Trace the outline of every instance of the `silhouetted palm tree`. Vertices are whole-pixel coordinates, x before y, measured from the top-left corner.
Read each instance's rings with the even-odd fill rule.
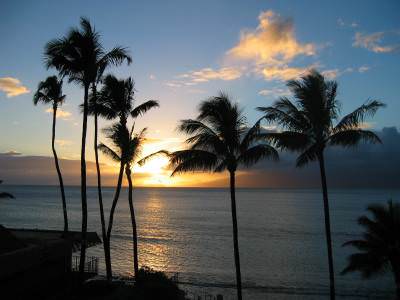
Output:
[[[100,214],[103,242],[107,239],[106,227],[105,222],[103,205],[101,183],[101,173],[99,164],[98,149],[98,116],[101,115],[101,105],[98,105],[97,100],[97,85],[102,81],[103,73],[111,64],[120,64],[125,57],[129,65],[131,62],[131,58],[125,49],[117,46],[116,48],[100,57],[98,63],[96,81],[92,83],[92,90],[89,96],[88,114],[94,116],[94,147],[95,159],[97,174],[97,181],[98,195]],[[105,257],[105,261],[109,262],[111,261],[110,254],[110,250],[106,247],[110,246],[105,241],[103,245]],[[106,263],[106,269],[107,279],[111,280],[111,263]]]
[[[94,29],[87,18],[81,18],[80,24],[82,28],[75,28],[71,29],[67,36],[48,42],[45,48],[45,63],[48,68],[53,67],[57,69],[62,77],[67,76],[70,82],[75,82],[84,88],[83,114],[81,152],[81,184],[82,206],[82,238],[79,270],[82,275],[84,268],[87,243],[86,237],[87,235],[87,205],[86,182],[86,160],[85,156],[88,108],[89,89],[91,84],[95,84],[106,67],[110,64],[121,64],[127,57],[124,49],[118,47],[106,54],[100,42],[100,34]]]
[[[53,110],[52,133],[52,142],[51,142],[55,165],[59,181],[62,199],[63,214],[64,220],[64,232],[68,232],[68,220],[66,203],[64,187],[63,180],[59,165],[57,153],[55,147],[55,134],[56,124],[57,110],[59,106],[61,106],[65,99],[65,95],[62,94],[62,80],[58,80],[56,76],[50,76],[46,80],[39,83],[37,91],[33,98],[34,106],[41,102],[45,104],[51,104]]]
[[[15,197],[11,194],[7,192],[0,192],[0,199],[8,198],[15,199]],[[0,180],[0,184],[2,184],[2,182],[4,181]]]
[[[145,102],[135,107],[134,104],[134,83],[132,79],[120,80],[112,75],[107,75],[103,80],[103,86],[98,94],[96,110],[100,116],[110,120],[117,118],[119,118],[119,123],[122,127],[126,127],[127,122],[129,115],[134,119],[141,115],[142,115],[152,108],[159,106],[157,101],[151,100]],[[116,206],[119,198],[124,169],[124,165],[121,161],[116,189],[110,211],[107,233],[107,238],[105,242],[109,252],[110,246],[110,242],[114,216]],[[105,261],[107,264],[111,275],[111,259]],[[90,106],[90,110],[92,110],[93,106]]]
[[[115,161],[120,163],[121,166],[125,166],[125,172],[127,177],[129,189],[128,196],[131,220],[133,239],[133,250],[134,272],[136,278],[139,273],[138,262],[137,231],[135,215],[132,196],[133,188],[131,172],[131,169],[135,163],[139,162],[138,158],[141,152],[145,139],[144,139],[146,129],[144,129],[138,134],[133,134],[133,129],[129,132],[125,125],[116,122],[112,127],[104,129],[108,138],[112,141],[114,148],[119,149],[115,151],[110,147],[104,144],[99,144],[99,149],[106,155]],[[121,180],[118,180],[118,184],[121,185]],[[121,171],[120,173],[120,177],[122,180]]]
[[[338,119],[340,103],[336,98],[337,86],[336,81],[327,81],[318,71],[312,70],[309,74],[305,75],[299,80],[288,81],[287,85],[295,99],[294,103],[285,97],[281,98],[270,107],[259,107],[258,110],[264,113],[265,120],[276,124],[286,130],[278,133],[266,134],[267,138],[271,139],[279,148],[288,150],[301,152],[296,163],[297,167],[301,167],[312,161],[319,161],[324,207],[325,225],[328,256],[331,299],[335,297],[334,279],[333,258],[331,242],[330,220],[327,184],[325,170],[324,151],[327,146],[339,146],[350,147],[355,146],[361,141],[380,143],[380,139],[371,131],[362,129],[362,124],[367,116],[373,116],[378,109],[384,105],[378,101],[370,101],[361,106],[351,113],[345,116],[335,125],[334,122]]]
[[[367,209],[372,215],[372,219],[367,216],[362,216],[358,219],[358,223],[366,229],[362,239],[349,241],[343,244],[343,246],[353,246],[361,252],[350,255],[348,266],[342,272],[343,275],[349,272],[359,271],[364,278],[370,278],[377,275],[380,275],[390,270],[393,272],[396,286],[397,299],[400,299],[400,236],[399,232],[400,224],[400,205],[389,201],[387,208],[383,205],[369,205]]]
[[[185,141],[188,145],[188,149],[170,153],[170,161],[174,168],[172,175],[179,173],[194,171],[200,171],[221,172],[225,170],[229,171],[230,181],[231,208],[233,229],[234,257],[236,269],[236,277],[238,300],[242,299],[241,271],[240,266],[237,222],[235,188],[235,176],[237,168],[241,165],[247,167],[252,165],[264,158],[278,160],[278,153],[271,145],[259,142],[260,126],[260,121],[248,130],[246,120],[237,104],[233,104],[228,96],[222,93],[219,96],[213,97],[201,103],[199,107],[199,114],[196,119],[190,119],[182,120],[178,128],[180,131],[192,135]]]

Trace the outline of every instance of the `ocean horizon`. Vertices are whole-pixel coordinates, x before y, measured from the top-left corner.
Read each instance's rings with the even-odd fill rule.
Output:
[[[246,299],[316,299],[328,298],[329,285],[324,226],[322,195],[320,189],[283,189],[237,188],[237,204],[240,250],[244,291]],[[229,193],[226,188],[159,188],[147,187],[134,189],[133,196],[138,228],[139,246],[139,263],[170,274],[178,272],[181,287],[190,293],[200,294],[211,293],[221,293],[229,299],[235,295],[235,271],[234,267]],[[400,189],[329,189],[335,271],[339,298],[372,296],[385,298],[392,293],[394,284],[390,274],[369,280],[362,280],[358,274],[340,276],[340,271],[345,267],[347,256],[354,250],[340,246],[346,241],[358,237],[362,232],[356,221],[358,217],[366,213],[365,208],[372,203],[384,203],[391,198],[399,199]],[[49,229],[62,229],[63,223],[60,194],[58,186],[31,186],[3,185],[3,190],[14,194],[16,199],[3,199],[0,206],[0,223],[7,227]],[[111,242],[114,275],[128,276],[133,274],[131,227],[126,188],[123,188],[117,207]],[[80,187],[66,186],[67,205],[71,230],[80,230]],[[88,187],[88,231],[95,231],[101,236],[97,191],[96,187]],[[89,249],[87,254],[100,257],[99,271],[103,275],[105,271],[102,244]],[[115,188],[105,187],[103,191],[106,218]]]

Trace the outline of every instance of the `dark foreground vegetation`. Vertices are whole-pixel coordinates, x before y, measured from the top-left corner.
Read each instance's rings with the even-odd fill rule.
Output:
[[[136,283],[134,283],[127,278],[126,280],[116,280],[112,281],[104,279],[96,279],[87,281],[83,286],[74,288],[66,292],[62,295],[56,295],[50,299],[73,300],[95,300],[126,300],[130,299],[141,300],[165,299],[176,300],[185,300],[185,292],[179,289],[176,283],[165,274],[165,273],[153,270],[147,267],[142,267],[138,273],[138,279]]]

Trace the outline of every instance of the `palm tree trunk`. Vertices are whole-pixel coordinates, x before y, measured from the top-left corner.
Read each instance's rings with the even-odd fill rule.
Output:
[[[64,187],[63,180],[59,165],[58,158],[55,147],[55,134],[56,122],[57,104],[53,105],[53,114],[52,135],[52,150],[54,158],[55,164],[56,169],[59,181],[62,199],[63,214],[64,222],[64,233],[68,232],[68,220],[66,202]]]
[[[231,208],[233,228],[233,235],[234,251],[234,255],[236,271],[236,278],[237,290],[238,300],[242,300],[242,288],[241,279],[240,260],[239,251],[238,236],[237,217],[236,210],[235,187],[235,173],[234,171],[230,171],[230,184],[231,204]]]
[[[397,256],[397,257],[391,259],[391,265],[393,273],[396,286],[396,300],[400,300],[400,257]]]
[[[107,280],[111,280],[111,269],[108,268],[112,263],[106,263],[110,261],[109,251],[107,249],[107,245],[106,239],[107,241],[105,222],[103,203],[102,197],[101,178],[101,173],[99,164],[98,151],[98,146],[97,148],[98,140],[98,116],[96,110],[94,113],[94,145],[95,159],[97,174],[97,183],[98,195],[100,214],[102,234],[104,252],[106,264],[106,272]],[[93,83],[92,88],[93,96],[96,102],[96,87]]]
[[[87,210],[87,205],[86,182],[86,162],[85,158],[86,142],[87,125],[88,105],[88,96],[89,86],[87,83],[84,88],[84,100],[83,121],[82,130],[81,153],[81,195],[82,217],[82,224],[81,231],[82,239],[81,244],[80,259],[79,272],[81,275],[81,280],[83,280],[87,243],[87,217],[88,219]]]
[[[139,272],[138,261],[138,248],[137,246],[138,242],[137,235],[137,231],[135,215],[133,203],[133,198],[132,194],[133,190],[133,186],[131,176],[131,172],[130,167],[128,164],[126,167],[126,173],[128,181],[129,189],[129,194],[128,198],[130,211],[131,219],[132,230],[133,242],[133,251],[134,273],[135,279],[137,282]]]
[[[124,165],[121,161],[120,166],[120,168],[118,178],[117,185],[114,197],[110,211],[109,221],[108,225],[106,241],[107,247],[106,245],[108,258],[105,263],[109,265],[105,267],[110,270],[110,279],[112,275],[112,273],[111,254],[110,253],[110,242],[113,223],[114,213],[115,213],[116,205],[118,201],[121,188],[123,175],[124,167]]]
[[[333,257],[331,237],[330,220],[329,204],[326,177],[324,160],[323,151],[318,156],[319,163],[320,169],[321,180],[323,195],[324,208],[325,224],[326,238],[328,254],[329,275],[330,283],[330,296],[331,300],[335,299],[335,291],[334,276]]]

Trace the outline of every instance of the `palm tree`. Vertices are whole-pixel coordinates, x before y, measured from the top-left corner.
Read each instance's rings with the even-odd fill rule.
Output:
[[[86,18],[81,18],[80,24],[82,28],[74,28],[64,37],[52,40],[45,45],[45,63],[48,68],[56,68],[62,77],[67,76],[70,82],[74,82],[84,87],[83,115],[82,130],[81,153],[81,187],[82,209],[82,236],[79,271],[82,274],[84,270],[87,242],[86,238],[87,234],[87,205],[86,182],[86,158],[85,156],[88,108],[89,90],[91,84],[96,84],[101,75],[109,64],[121,64],[127,57],[124,49],[118,47],[107,53],[106,54],[101,44],[99,34]]]
[[[356,271],[361,272],[362,276],[367,279],[391,270],[394,276],[396,288],[397,299],[400,299],[400,236],[398,232],[400,225],[400,205],[389,201],[387,207],[383,205],[369,205],[367,209],[372,215],[372,219],[364,215],[359,218],[358,223],[366,229],[362,239],[349,241],[343,244],[343,246],[353,246],[361,252],[350,255],[348,266],[340,273],[343,274]]]
[[[124,125],[118,123],[110,127],[105,129],[108,138],[112,140],[114,147],[119,150],[115,151],[110,147],[104,144],[99,144],[99,149],[106,155],[115,161],[120,163],[120,165],[125,166],[125,172],[127,177],[129,189],[128,197],[131,219],[133,242],[133,251],[134,271],[135,277],[136,279],[139,273],[138,263],[137,230],[132,193],[133,189],[132,178],[132,173],[131,169],[135,163],[139,163],[138,158],[141,152],[145,140],[144,136],[147,129],[143,129],[139,134],[133,134],[133,125],[130,133]]]
[[[398,229],[400,225],[400,205],[389,201],[387,208],[383,205],[370,205],[367,209],[372,215],[372,219],[367,216],[362,216],[358,219],[358,223],[366,229],[362,239],[349,241],[343,244],[343,246],[353,246],[361,252],[350,255],[348,265],[341,273],[342,275],[350,272],[359,271],[364,278],[368,279],[376,275],[380,275],[387,271],[392,270],[396,285],[397,299],[400,299],[400,237],[398,233]]]
[[[88,114],[94,116],[94,146],[95,160],[97,175],[97,182],[99,206],[101,223],[102,235],[103,241],[107,240],[106,226],[105,223],[101,184],[101,173],[99,164],[98,147],[98,116],[101,115],[101,106],[97,102],[97,86],[102,80],[103,74],[108,67],[112,64],[116,65],[117,64],[122,63],[123,59],[127,60],[128,64],[130,64],[132,60],[125,49],[120,47],[117,47],[100,57],[97,63],[97,72],[96,81],[92,82],[92,90],[89,96]],[[110,262],[110,250],[106,247],[110,246],[105,241],[103,245],[105,260],[106,261]],[[106,263],[106,273],[109,280],[111,279],[111,263]]]
[[[189,147],[185,150],[177,151],[169,154],[171,164],[174,168],[172,175],[185,172],[196,171],[221,172],[227,170],[229,174],[230,178],[231,214],[232,212],[234,257],[236,270],[236,278],[238,299],[242,300],[242,291],[238,236],[238,231],[236,209],[235,182],[235,176],[238,166],[249,167],[264,158],[278,160],[278,153],[270,144],[259,142],[260,130],[260,121],[248,130],[246,120],[238,106],[232,102],[226,94],[220,93],[221,94],[202,102],[199,107],[199,114],[196,119],[190,119],[182,120],[178,128],[182,132],[191,135],[185,142]]]
[[[152,108],[159,106],[158,102],[154,100],[147,101],[135,107],[134,104],[134,82],[130,77],[125,80],[121,80],[112,75],[107,75],[103,80],[103,86],[98,95],[96,109],[99,115],[109,120],[119,118],[119,123],[122,127],[126,127],[127,122],[129,115],[135,120],[138,116],[142,115]],[[116,189],[110,211],[108,226],[104,243],[108,244],[106,247],[110,252],[110,242],[114,216],[116,207],[119,197],[121,188],[124,169],[125,164],[121,161]],[[108,278],[111,278],[112,271],[111,268],[111,259],[108,252],[108,258],[106,258],[107,274]],[[90,110],[93,109],[92,104]]]
[[[15,197],[11,194],[7,192],[0,192],[0,199],[8,198],[15,199]],[[2,182],[4,181],[0,180],[0,184],[2,184]]]
[[[276,144],[279,148],[302,153],[297,158],[296,166],[301,167],[313,161],[318,161],[319,163],[323,196],[326,238],[328,257],[331,299],[335,299],[333,259],[331,237],[329,207],[324,155],[325,148],[329,146],[335,146],[352,147],[358,145],[362,141],[374,143],[381,143],[380,139],[371,131],[361,129],[366,116],[372,117],[383,104],[376,100],[367,102],[349,114],[343,117],[338,123],[334,124],[338,118],[340,104],[336,97],[338,84],[334,81],[328,81],[317,71],[313,70],[308,74],[304,75],[301,79],[288,81],[287,85],[295,98],[294,103],[284,96],[269,107],[259,107],[258,110],[264,113],[264,119],[268,122],[274,122],[285,130],[281,132],[264,135]]]
[[[58,158],[57,153],[55,147],[55,136],[56,122],[57,110],[59,106],[61,106],[64,101],[66,96],[62,92],[62,80],[58,80],[57,76],[49,76],[46,80],[39,83],[37,91],[33,98],[34,105],[36,105],[40,102],[47,104],[51,104],[53,109],[52,134],[52,142],[51,142],[53,154],[61,192],[64,222],[64,233],[68,232],[68,220],[66,203],[64,187],[62,175],[60,170]]]

